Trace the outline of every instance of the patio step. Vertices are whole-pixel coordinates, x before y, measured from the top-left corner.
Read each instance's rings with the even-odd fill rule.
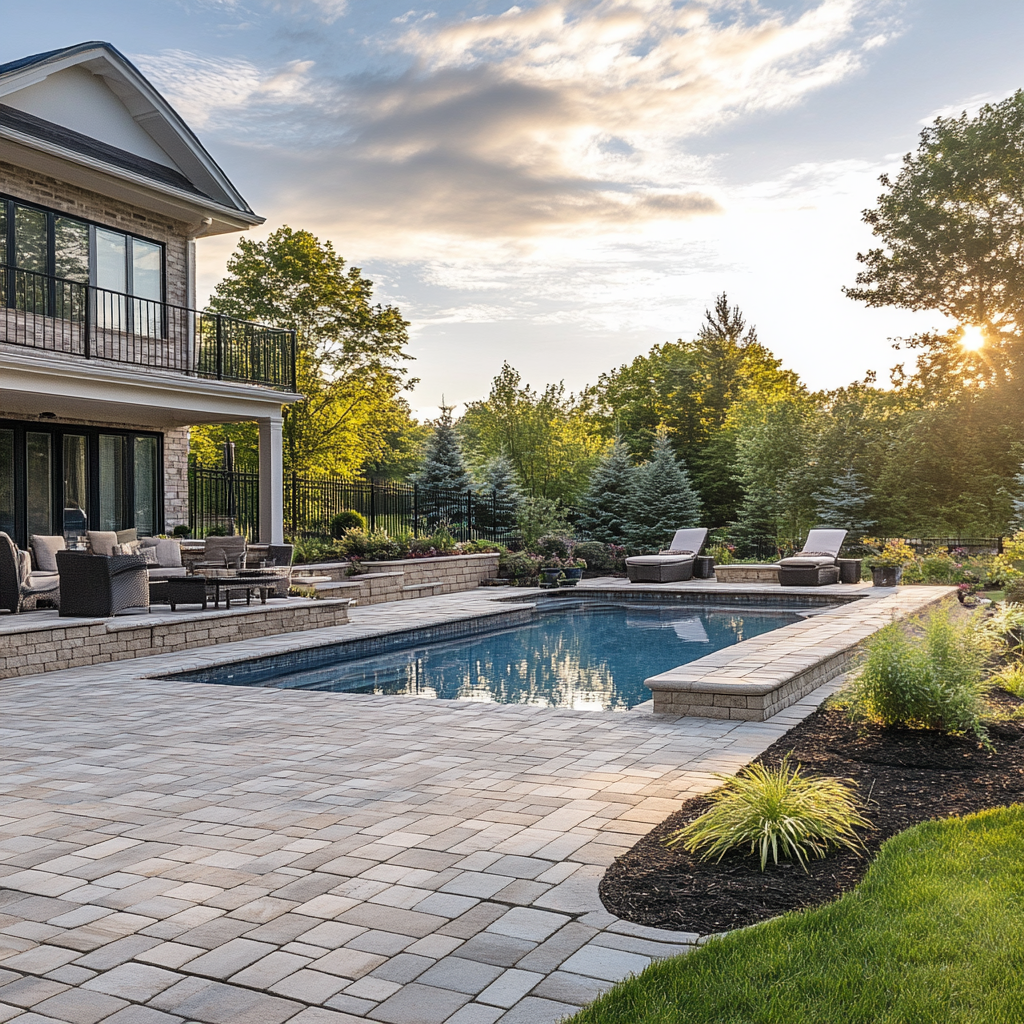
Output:
[[[443,589],[444,585],[443,581],[430,581],[407,585],[402,587],[402,595],[403,599],[412,599],[424,596],[431,596],[439,592]]]

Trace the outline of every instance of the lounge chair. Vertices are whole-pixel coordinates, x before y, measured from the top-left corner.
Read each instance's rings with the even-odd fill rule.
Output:
[[[35,605],[36,599],[45,598],[56,603],[59,599],[60,579],[58,573],[36,573],[32,570],[30,553],[19,550],[12,539],[5,532],[0,532],[0,607],[12,613],[17,613]]]
[[[819,586],[839,583],[838,556],[847,532],[843,530],[816,529],[809,531],[802,551],[779,562],[778,578],[781,586]]]
[[[632,556],[626,559],[627,574],[630,582],[670,583],[687,581],[693,578],[694,563],[707,537],[707,528],[679,529],[675,534],[670,547],[655,555]]]

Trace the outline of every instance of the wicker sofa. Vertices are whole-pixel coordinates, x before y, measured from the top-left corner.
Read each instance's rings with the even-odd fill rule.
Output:
[[[626,559],[627,575],[631,583],[659,583],[682,582],[692,580],[695,560],[705,542],[708,529],[698,528],[696,529],[680,529],[675,533],[670,548],[655,555],[632,556]]]
[[[56,557],[61,584],[60,616],[83,617],[108,617],[129,610],[149,611],[149,580],[146,560],[140,555],[99,555],[76,552],[58,551]]]
[[[39,573],[33,571],[29,552],[19,550],[12,539],[5,532],[0,532],[0,607],[14,614],[33,606],[42,597],[58,603],[60,595],[60,579],[56,572]]]
[[[847,532],[843,530],[816,529],[809,531],[802,551],[779,562],[778,577],[781,586],[819,586],[839,583],[838,556]]]

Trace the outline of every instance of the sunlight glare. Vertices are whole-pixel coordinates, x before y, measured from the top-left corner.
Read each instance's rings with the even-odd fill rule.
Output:
[[[980,327],[974,326],[967,326],[963,328],[960,344],[964,350],[973,352],[981,349],[985,342],[984,336]]]

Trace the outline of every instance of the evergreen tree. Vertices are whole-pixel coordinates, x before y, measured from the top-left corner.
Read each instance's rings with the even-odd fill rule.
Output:
[[[627,539],[631,547],[655,551],[668,545],[677,529],[698,527],[701,515],[701,504],[687,471],[676,459],[666,429],[660,428],[654,443],[651,460],[640,467],[635,473]]]
[[[460,446],[451,415],[454,408],[441,404],[441,416],[434,422],[434,430],[427,444],[423,463],[416,480],[420,487],[434,489],[468,490],[471,486],[471,478],[465,467]]]
[[[875,524],[867,518],[867,507],[872,495],[858,478],[854,470],[849,467],[831,483],[813,495],[818,521],[821,526],[848,530],[848,540],[854,541],[870,531]]]
[[[502,452],[484,466],[478,490],[482,499],[478,508],[476,526],[488,531],[494,540],[510,540],[522,499],[512,461]]]
[[[616,437],[612,446],[596,467],[590,478],[588,489],[580,503],[581,514],[577,522],[581,530],[595,540],[604,543],[625,544],[631,516],[634,482],[636,471],[631,461],[629,449],[620,437]]]
[[[478,490],[482,495],[493,496],[498,500],[504,502],[516,503],[520,500],[521,494],[512,463],[504,451],[486,464],[483,468]]]

